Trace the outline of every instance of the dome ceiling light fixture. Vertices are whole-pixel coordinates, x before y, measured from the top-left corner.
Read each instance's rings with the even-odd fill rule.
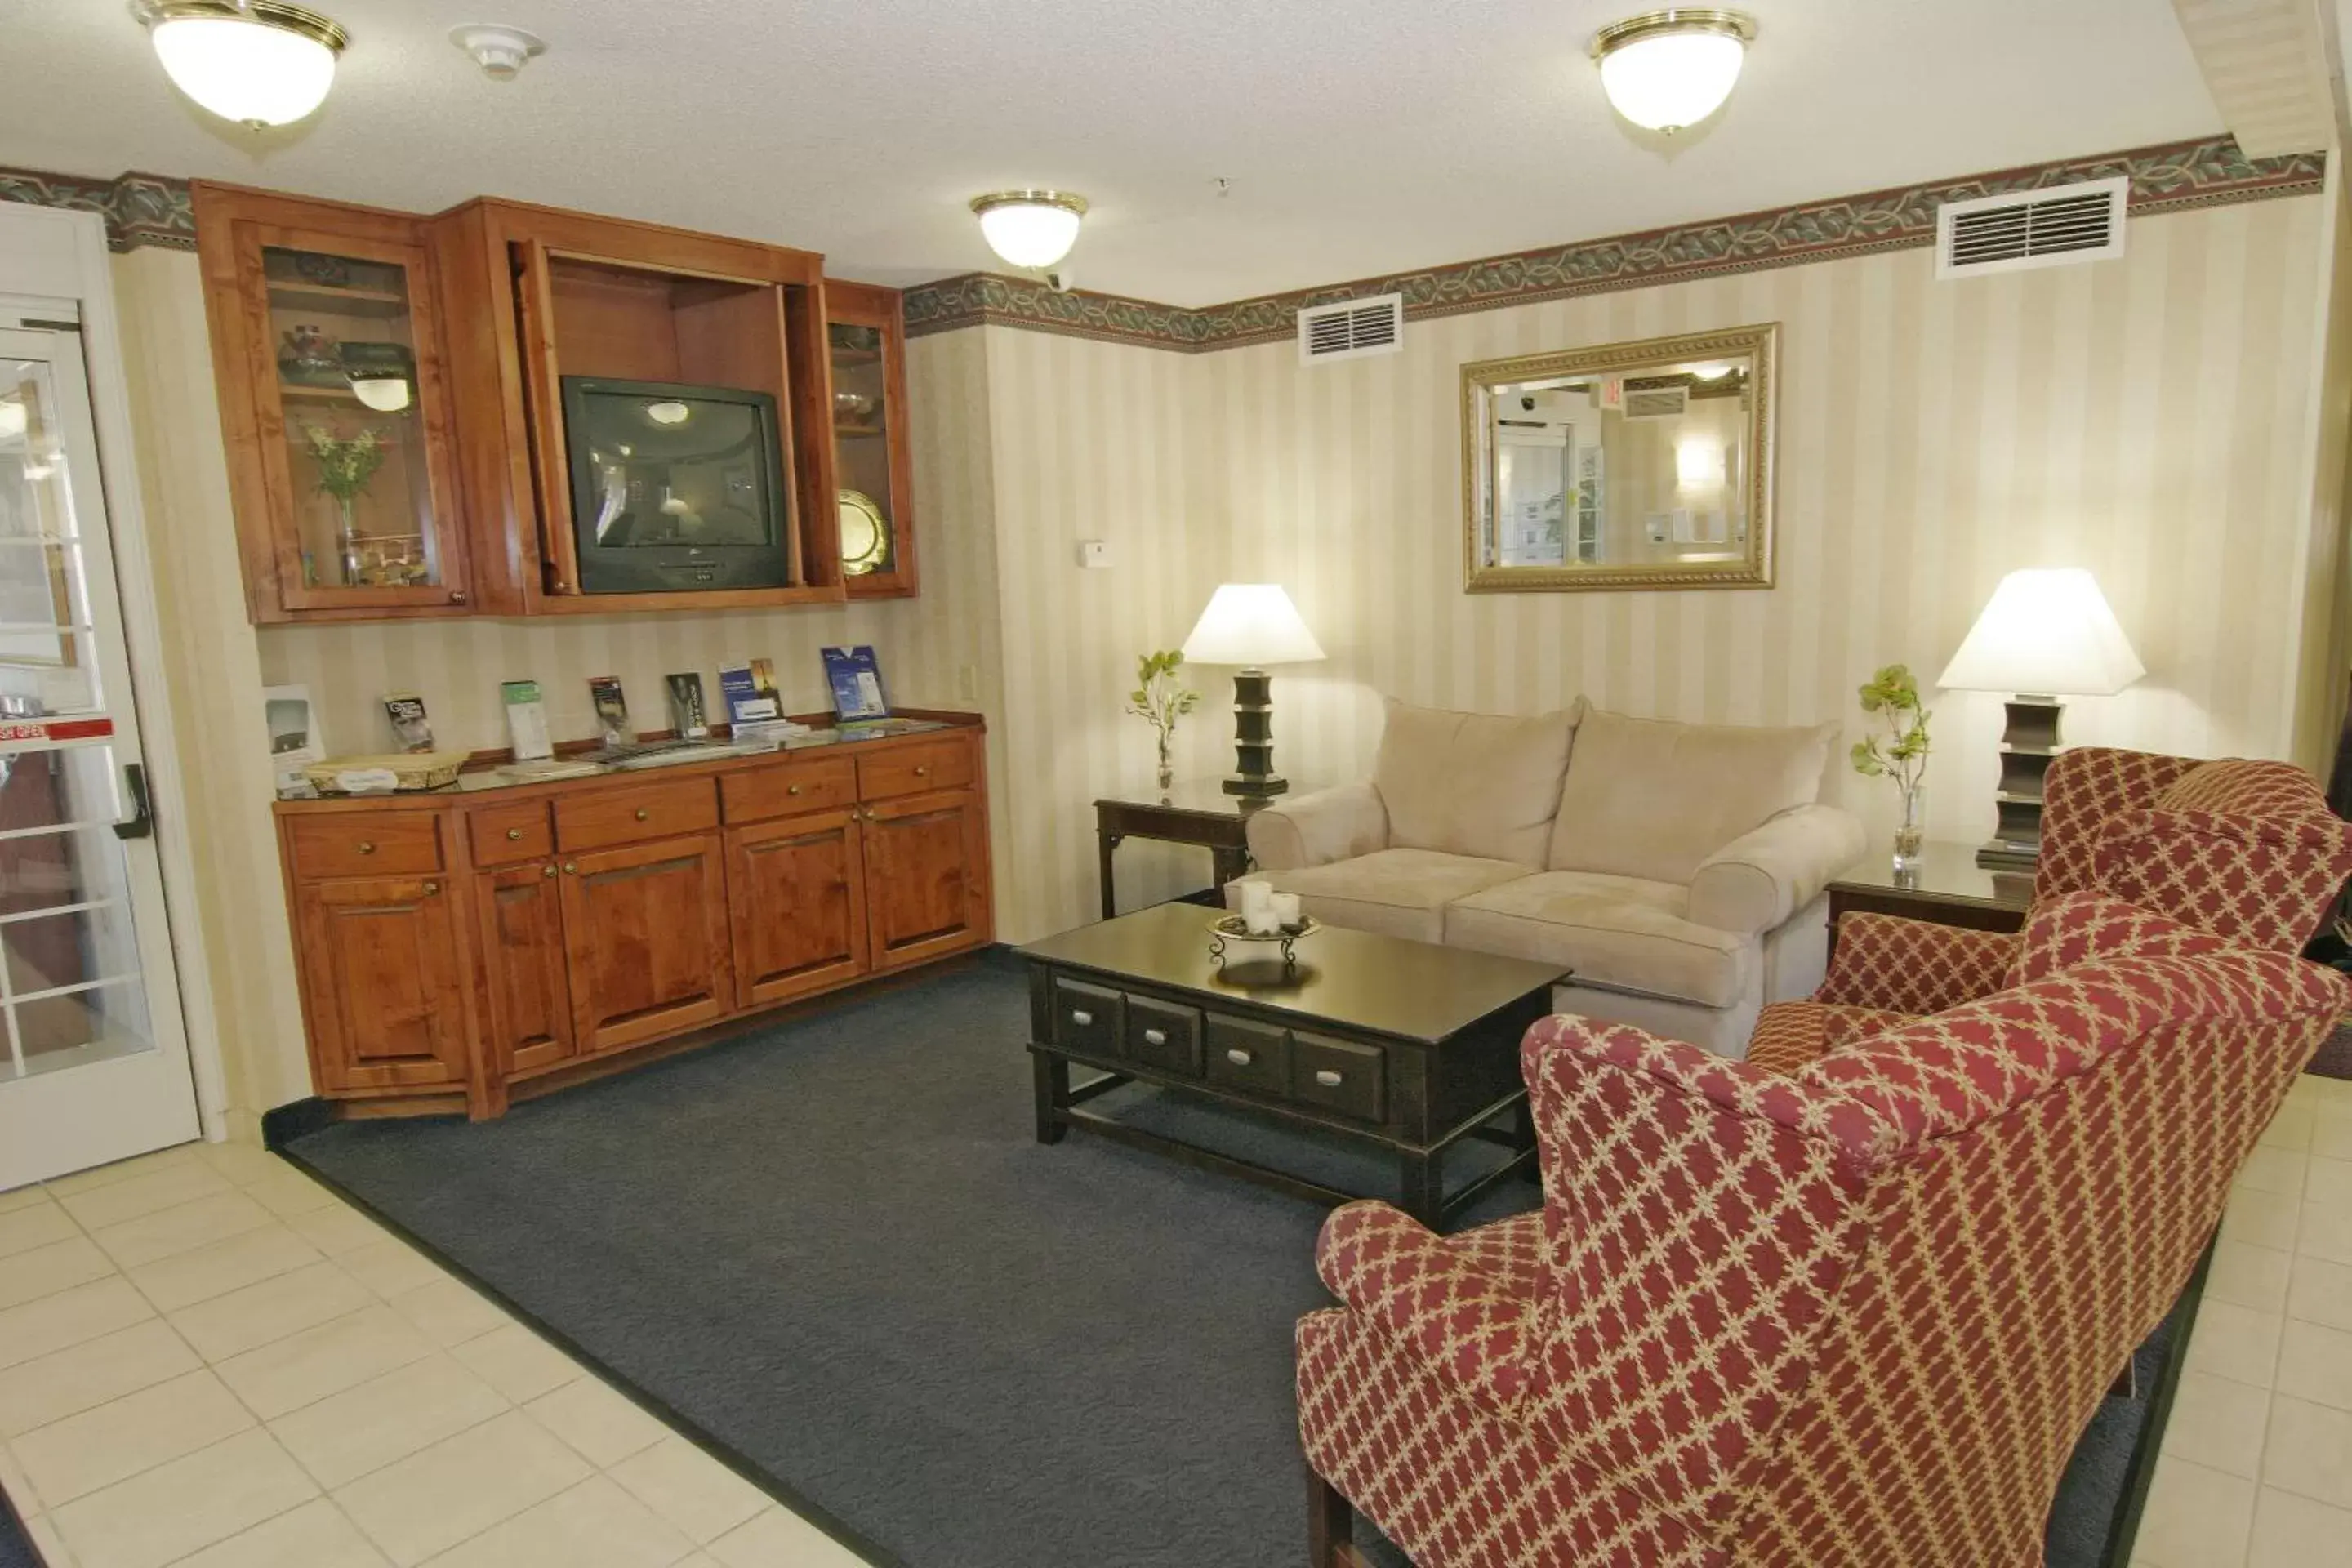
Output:
[[[299,121],[319,109],[332,85],[338,58],[349,40],[340,24],[300,6],[274,0],[145,0],[136,11],[166,72],[179,89],[209,112],[258,130]]]
[[[1758,35],[1754,18],[1741,12],[1712,8],[1677,7],[1632,16],[1600,30],[1591,48],[1601,73],[1604,90],[1616,112],[1638,127],[1669,135],[1703,121],[1721,108],[1738,79],[1747,47]]]
[[[1010,266],[1034,270],[1051,268],[1069,254],[1089,205],[1084,197],[1065,192],[1042,189],[1024,189],[1002,192],[973,198],[970,205],[992,251]]]

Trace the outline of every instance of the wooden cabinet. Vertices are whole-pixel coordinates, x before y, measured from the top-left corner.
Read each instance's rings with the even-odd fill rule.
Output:
[[[462,962],[453,900],[442,877],[340,878],[303,883],[296,890],[294,925],[315,1076],[322,1091],[349,1093],[462,1088],[468,1064]]]
[[[991,916],[986,890],[987,846],[984,807],[975,792],[961,791],[893,800],[866,806],[864,854],[872,963],[877,971],[904,967],[990,940]]]
[[[714,833],[583,852],[563,861],[562,911],[572,995],[573,1028],[583,1052],[595,1053],[647,1041],[714,1021],[735,1009],[720,837]]]
[[[248,609],[254,621],[378,618],[465,613],[470,608],[468,542],[463,521],[454,404],[448,380],[445,316],[425,220],[401,214],[198,183],[193,199]]]
[[[474,1115],[502,1110],[509,1085],[555,1075],[755,1011],[985,945],[992,937],[982,730],[965,723],[926,733],[681,767],[656,776],[621,774],[438,796],[279,803],[279,839],[297,933],[315,1086],[328,1098],[426,1097],[436,1107],[461,1091]]]
[[[747,1009],[823,990],[856,978],[867,970],[866,890],[859,816],[854,807],[731,829],[728,833],[728,877],[738,1005]]]
[[[911,447],[908,426],[903,309],[898,291],[829,279],[825,284],[827,334],[833,398],[830,424],[839,495],[840,550],[846,591],[851,597],[912,595],[918,588]]]
[[[559,1065],[575,1056],[575,1043],[569,963],[557,863],[551,859],[502,867],[477,873],[475,905],[478,921],[482,1042],[497,1075],[509,1078]]]

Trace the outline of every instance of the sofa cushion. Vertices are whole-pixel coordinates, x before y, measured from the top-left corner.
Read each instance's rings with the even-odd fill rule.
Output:
[[[1686,884],[1706,858],[1784,810],[1816,801],[1837,728],[1834,724],[1793,728],[1701,725],[1639,719],[1589,708],[1580,724],[1549,847],[1547,868]]]
[[[1714,1007],[1732,1006],[1751,988],[1759,957],[1756,939],[1695,924],[1685,918],[1687,889],[1665,882],[1590,873],[1554,871],[1528,876],[1465,896],[1444,911],[1444,939],[1454,945],[1560,964],[1573,970],[1578,983],[1621,987]]]
[[[1529,870],[1541,868],[1573,737],[1583,705],[1581,697],[1568,710],[1526,719],[1417,707],[1388,699],[1385,726],[1374,765],[1373,781],[1387,812],[1390,846],[1517,862]]]
[[[1253,877],[1280,891],[1300,894],[1306,913],[1334,925],[1432,942],[1444,940],[1444,907],[1459,899],[1529,874],[1527,868],[1515,862],[1453,855],[1418,848],[1394,848],[1317,867],[1261,873]],[[1237,901],[1236,884],[1228,884],[1228,903]]]

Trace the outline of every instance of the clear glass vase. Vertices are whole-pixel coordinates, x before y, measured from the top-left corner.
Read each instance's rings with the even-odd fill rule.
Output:
[[[1924,786],[1914,784],[1899,790],[1900,815],[1893,839],[1892,867],[1896,878],[1916,877],[1920,869],[1926,833]]]
[[[1173,783],[1171,753],[1172,731],[1163,731],[1160,732],[1158,742],[1157,782],[1163,797],[1171,790]]]

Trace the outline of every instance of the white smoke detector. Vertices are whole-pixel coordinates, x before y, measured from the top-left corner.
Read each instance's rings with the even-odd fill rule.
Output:
[[[489,80],[503,82],[513,80],[529,59],[544,52],[546,45],[540,37],[527,31],[502,24],[463,24],[452,29],[448,35],[451,43],[473,58]]]

